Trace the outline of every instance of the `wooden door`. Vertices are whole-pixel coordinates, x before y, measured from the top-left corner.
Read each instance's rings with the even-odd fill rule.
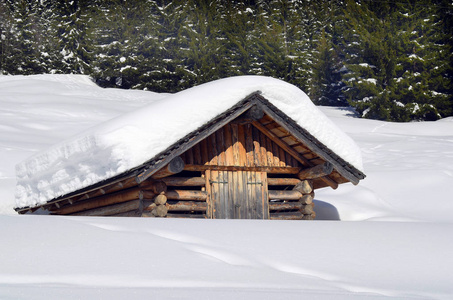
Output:
[[[263,172],[241,171],[212,171],[208,170],[205,175],[207,180],[206,184],[208,196],[208,217],[216,219],[269,219],[267,180],[267,173]]]

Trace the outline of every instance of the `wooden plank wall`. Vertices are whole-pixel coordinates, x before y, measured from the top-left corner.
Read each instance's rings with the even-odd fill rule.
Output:
[[[253,126],[250,124],[228,124],[217,131],[181,155],[181,157],[187,165],[239,166],[248,167],[299,167],[299,163],[295,159]]]

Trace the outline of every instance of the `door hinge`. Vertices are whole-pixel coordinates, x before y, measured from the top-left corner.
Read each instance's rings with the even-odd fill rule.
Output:
[[[263,185],[263,182],[247,182],[247,184],[254,185]]]
[[[228,181],[217,181],[209,180],[210,184],[217,183],[228,184]]]

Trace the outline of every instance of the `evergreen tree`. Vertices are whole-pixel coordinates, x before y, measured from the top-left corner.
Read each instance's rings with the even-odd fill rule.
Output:
[[[341,71],[342,65],[334,49],[332,42],[327,38],[324,30],[322,30],[318,43],[317,51],[313,54],[312,79],[312,88],[310,91],[311,98],[315,104],[321,105],[346,106],[347,104],[342,96],[341,89],[343,85],[341,78]]]
[[[10,37],[8,41],[9,47],[6,48],[3,66],[5,72],[11,74],[31,74],[43,72],[39,62],[39,47],[36,47],[38,43],[38,35],[35,33],[39,32],[39,16],[36,14],[39,2],[33,1],[19,0],[21,1],[16,1],[10,2],[10,11],[12,15],[13,21],[9,28],[10,32],[6,35],[4,35],[6,43],[6,36]]]
[[[1,19],[0,26],[0,74],[8,74],[8,58],[12,49],[12,27],[14,22],[12,16],[11,5],[5,1],[0,1],[0,21]]]
[[[61,64],[58,68],[65,73],[73,73],[88,74],[91,72],[92,50],[93,41],[91,27],[93,21],[92,16],[96,15],[95,9],[98,7],[88,0],[73,0],[71,1],[63,1],[59,2],[56,8],[61,21],[57,23],[57,33],[60,38],[58,44],[62,58]]]

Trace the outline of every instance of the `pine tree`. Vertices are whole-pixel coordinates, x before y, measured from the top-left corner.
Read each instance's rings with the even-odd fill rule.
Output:
[[[122,88],[145,88],[142,83],[143,77],[148,72],[150,47],[149,40],[152,35],[148,30],[153,29],[148,24],[148,18],[151,8],[148,1],[137,1],[133,2],[122,0],[118,0],[105,3],[99,7],[99,11],[103,18],[97,18],[94,33],[97,38],[93,75],[98,83],[104,86],[114,86]]]
[[[8,58],[12,49],[12,30],[13,22],[11,6],[7,1],[0,1],[0,20],[2,20],[0,23],[0,74],[8,74],[8,68],[9,61],[8,63]]]
[[[8,41],[9,47],[4,50],[6,52],[3,61],[3,66],[4,72],[11,74],[33,74],[43,72],[39,62],[39,55],[40,55],[38,47],[39,17],[37,13],[39,2],[22,0],[11,2],[9,6],[12,14],[12,23],[8,30],[10,30],[9,34],[3,35],[6,43],[6,36],[10,37]]]
[[[87,0],[74,0],[58,2],[57,10],[61,20],[57,25],[58,29],[57,33],[60,38],[59,43],[60,52],[63,56],[59,69],[65,73],[72,73],[89,74],[91,71],[92,50],[91,48],[93,44],[91,23],[93,19],[91,17],[97,14],[94,10],[98,7]]]

